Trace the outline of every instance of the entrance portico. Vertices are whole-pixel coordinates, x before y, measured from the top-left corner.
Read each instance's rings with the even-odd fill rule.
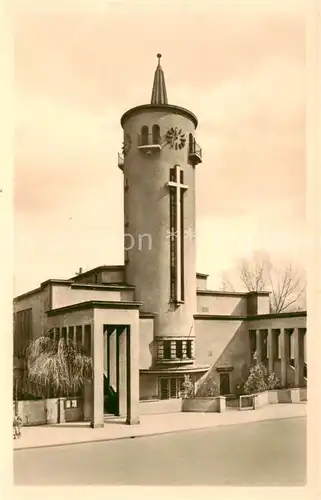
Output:
[[[131,333],[130,325],[104,325],[105,362],[104,378],[105,382],[104,387],[104,408],[105,412],[114,414],[122,417],[126,416],[126,419],[130,421],[131,417],[130,382],[130,372],[131,368],[130,357],[130,337]]]
[[[114,308],[109,304],[96,302],[93,317],[92,334],[92,351],[93,373],[91,427],[96,428],[104,426],[104,418],[105,392],[108,406],[112,402],[112,412],[118,415],[126,417],[126,424],[139,424],[139,311],[138,313],[139,303],[132,302],[128,303],[120,303]]]

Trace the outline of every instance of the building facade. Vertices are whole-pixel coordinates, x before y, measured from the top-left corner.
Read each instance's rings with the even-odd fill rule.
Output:
[[[154,78],[151,102],[128,110],[121,119],[124,136],[122,153],[118,155],[118,165],[123,174],[124,200],[124,266],[102,266],[64,280],[47,280],[37,289],[17,297],[14,301],[14,355],[16,360],[23,358],[23,351],[27,341],[45,334],[72,339],[78,344],[82,344],[93,359],[94,373],[91,389],[91,420],[93,428],[104,424],[104,411],[110,411],[109,400],[116,399],[112,412],[126,416],[128,423],[137,423],[139,419],[139,401],[175,399],[180,397],[184,375],[189,374],[194,382],[209,374],[213,374],[222,395],[231,394],[247,379],[252,362],[262,362],[279,377],[283,386],[306,386],[306,312],[270,315],[269,293],[265,292],[237,293],[210,291],[207,287],[207,275],[196,272],[195,205],[195,170],[202,161],[202,151],[196,141],[197,118],[191,111],[168,103],[164,75],[158,54],[158,64]]]

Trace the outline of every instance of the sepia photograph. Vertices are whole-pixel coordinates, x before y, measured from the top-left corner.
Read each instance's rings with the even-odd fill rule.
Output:
[[[307,482],[307,266],[308,254],[306,148],[306,18],[305,1],[258,1],[166,2],[81,0],[61,2],[32,0],[16,2],[13,19],[15,116],[14,145],[14,256],[13,339],[13,461],[14,486],[175,486],[304,487]]]

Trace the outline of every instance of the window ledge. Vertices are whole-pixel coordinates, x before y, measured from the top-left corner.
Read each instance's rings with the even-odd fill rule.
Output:
[[[191,363],[195,361],[195,358],[175,358],[167,359],[159,358],[155,360],[158,363],[170,364],[187,363]]]

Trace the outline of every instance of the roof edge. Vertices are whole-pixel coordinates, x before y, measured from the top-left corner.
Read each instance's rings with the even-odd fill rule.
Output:
[[[131,116],[137,113],[145,110],[164,111],[170,111],[175,114],[179,114],[185,116],[190,119],[193,123],[196,129],[198,125],[198,120],[195,114],[189,110],[185,108],[179,106],[167,104],[142,104],[144,105],[139,105],[129,109],[122,116],[120,121],[122,128],[125,121]]]

